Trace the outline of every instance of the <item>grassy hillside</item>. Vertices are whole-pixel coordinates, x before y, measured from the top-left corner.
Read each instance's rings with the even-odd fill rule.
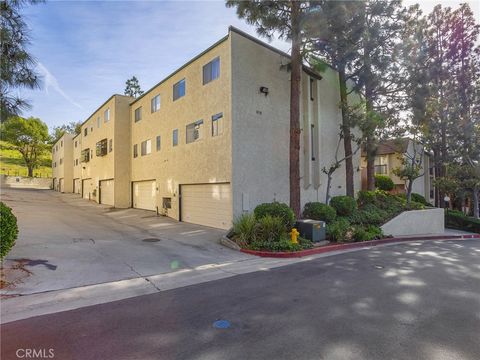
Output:
[[[24,163],[21,155],[18,151],[14,149],[10,143],[4,141],[0,141],[0,173],[9,175],[18,176],[27,176],[28,172],[27,168]],[[41,177],[52,177],[51,160],[51,153],[47,153],[42,156],[39,167],[34,170],[34,176]]]

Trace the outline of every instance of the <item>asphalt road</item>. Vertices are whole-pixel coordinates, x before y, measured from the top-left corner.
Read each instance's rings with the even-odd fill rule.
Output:
[[[54,359],[276,359],[369,359],[441,360],[446,359],[478,360],[480,355],[480,240],[422,242],[381,247],[329,257],[154,294],[9,323],[1,327],[2,360],[13,359],[25,354],[25,349],[46,350],[53,349]],[[230,321],[230,328],[219,329],[212,326],[217,319]]]

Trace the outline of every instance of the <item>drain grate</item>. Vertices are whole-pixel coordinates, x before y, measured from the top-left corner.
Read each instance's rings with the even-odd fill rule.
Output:
[[[161,241],[161,239],[157,238],[148,238],[141,240],[144,242],[152,243]]]

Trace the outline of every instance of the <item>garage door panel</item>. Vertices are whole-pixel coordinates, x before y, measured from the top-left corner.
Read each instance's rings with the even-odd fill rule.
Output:
[[[81,180],[79,179],[74,179],[74,193],[79,194],[81,194]]]
[[[182,185],[182,221],[194,223],[218,228],[227,229],[231,227],[232,218],[231,195],[231,189],[230,184],[222,183],[224,184],[209,184],[187,185]]]
[[[102,204],[114,206],[114,180],[112,179],[110,180],[104,180],[100,181],[100,203]]]
[[[83,186],[82,184],[83,190],[83,198],[88,199],[90,199],[90,197],[93,201],[93,191],[94,189],[93,180],[89,179],[85,179],[87,180],[83,180]]]
[[[156,183],[153,179],[153,181],[149,181],[133,182],[133,207],[136,208],[156,211]]]

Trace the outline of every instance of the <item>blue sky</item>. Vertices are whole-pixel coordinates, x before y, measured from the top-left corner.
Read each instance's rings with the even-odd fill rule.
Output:
[[[226,8],[223,1],[48,1],[44,4],[26,7],[23,12],[31,31],[32,43],[29,49],[38,62],[38,72],[43,75],[42,90],[24,91],[23,95],[31,100],[33,107],[23,115],[39,117],[51,127],[74,121],[84,121],[102,103],[114,93],[123,93],[125,81],[133,75],[137,76],[143,90],[147,90],[187,61],[227,34],[228,26],[232,25],[255,35],[255,29],[236,17],[234,9]],[[423,1],[421,6],[428,12],[437,1]],[[288,44],[277,40],[271,44],[284,50],[289,50]],[[478,16],[479,8],[477,2],[469,2]],[[447,5],[454,5],[460,1],[441,1]]]

